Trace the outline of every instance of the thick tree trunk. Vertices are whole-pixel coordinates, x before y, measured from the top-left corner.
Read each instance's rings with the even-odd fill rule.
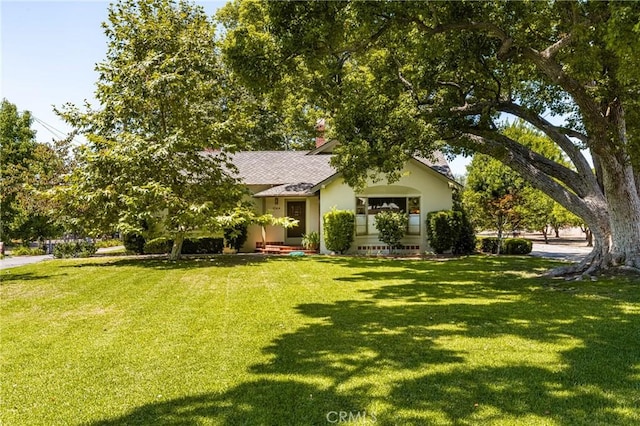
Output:
[[[631,166],[619,165],[615,171],[605,165],[604,170],[604,186],[609,206],[611,230],[611,265],[624,265],[635,268],[640,268],[640,198],[637,191]]]
[[[176,260],[180,259],[181,255],[181,252],[184,240],[184,232],[178,232],[175,238],[173,243],[172,248],[170,255],[170,260]]]

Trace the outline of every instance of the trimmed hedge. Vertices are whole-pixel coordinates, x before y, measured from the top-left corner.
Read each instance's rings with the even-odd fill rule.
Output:
[[[478,248],[481,252],[485,253],[489,253],[496,254],[498,251],[498,246],[499,246],[497,237],[482,237],[478,239]]]
[[[183,243],[182,250],[182,254],[219,254],[223,252],[224,244],[223,238],[195,238],[193,239],[185,239]]]
[[[145,242],[143,250],[145,254],[166,254],[170,252],[173,244],[173,241],[164,237],[159,237],[161,238],[156,238]]]
[[[503,254],[520,255],[525,255],[531,253],[532,249],[532,242],[529,240],[521,238],[510,238],[505,240],[504,239],[503,250]]]
[[[466,215],[462,211],[444,210],[427,213],[426,230],[429,243],[434,252],[440,254],[445,252],[451,250],[453,254],[472,254],[475,250],[476,240],[472,226]]]
[[[145,239],[142,235],[133,233],[123,235],[123,243],[126,250],[138,254],[144,254]]]
[[[529,240],[521,238],[507,238],[502,240],[501,251],[500,249],[501,254],[512,255],[524,255],[529,254],[532,250],[532,242]],[[479,250],[485,253],[489,253],[496,254],[498,250],[498,237],[483,237],[478,240],[478,246]]]
[[[97,252],[97,247],[93,242],[81,241],[76,242],[68,242],[56,243],[53,248],[53,256],[56,258],[80,258],[89,257]]]
[[[193,239],[184,239],[181,254],[218,254],[222,253],[224,245],[224,240],[221,238],[197,238]],[[173,245],[173,240],[161,237],[149,241],[144,245],[144,254],[166,254],[170,253]]]
[[[354,239],[355,221],[355,213],[347,210],[338,210],[334,208],[323,215],[324,238],[326,247],[328,250],[342,254],[350,248]]]

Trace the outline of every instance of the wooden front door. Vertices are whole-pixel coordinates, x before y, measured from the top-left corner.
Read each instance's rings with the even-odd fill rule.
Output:
[[[298,226],[287,229],[287,238],[300,238],[306,231],[306,201],[287,201],[287,216],[291,218],[299,221]]]

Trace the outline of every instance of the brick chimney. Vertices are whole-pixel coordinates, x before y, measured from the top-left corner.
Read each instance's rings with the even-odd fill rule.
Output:
[[[325,119],[318,119],[316,123],[315,128],[317,135],[315,139],[316,144],[316,148],[317,148],[323,145],[326,141],[324,136],[325,132]]]

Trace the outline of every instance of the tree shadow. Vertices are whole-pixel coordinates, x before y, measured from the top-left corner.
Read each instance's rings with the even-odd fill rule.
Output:
[[[259,379],[244,383],[222,394],[208,393],[144,405],[121,417],[94,422],[87,424],[93,426],[146,425],[188,425],[201,424],[203,419],[215,419],[215,424],[226,425],[326,425],[327,412],[332,411],[332,407],[359,407],[358,402],[348,397],[338,397],[330,390],[326,390],[316,385],[290,380]]]
[[[205,417],[219,424],[299,425],[328,424],[327,414],[333,411],[361,412],[374,410],[377,425],[480,424],[496,421],[552,423],[557,424],[636,424],[640,419],[640,297],[637,279],[582,284],[552,282],[531,276],[531,267],[547,268],[550,261],[514,260],[512,267],[488,258],[486,263],[462,259],[441,264],[417,261],[387,263],[376,260],[327,258],[320,261],[345,265],[344,274],[336,279],[345,283],[376,280],[380,285],[360,290],[361,297],[322,303],[303,303],[295,308],[306,323],[293,332],[281,334],[262,350],[268,360],[248,366],[249,380],[221,394],[205,394],[145,405],[121,417],[94,423],[101,426],[121,424],[192,424]]]
[[[269,262],[276,262],[284,260],[276,257],[272,257],[259,255],[243,255],[212,255],[192,256],[178,260],[169,260],[167,256],[142,257],[140,256],[123,258],[119,257],[107,258],[99,258],[100,262],[96,262],[90,258],[83,261],[77,259],[71,264],[60,266],[63,268],[72,268],[95,267],[106,268],[129,267],[136,267],[153,269],[158,270],[174,270],[219,267],[230,267],[250,265],[257,265]]]
[[[52,277],[52,275],[41,274],[36,274],[32,272],[22,273],[13,273],[9,270],[0,272],[0,285],[5,284],[9,282],[16,281],[29,281],[44,280]],[[64,275],[68,275],[65,273],[63,274],[57,274],[56,277]]]

